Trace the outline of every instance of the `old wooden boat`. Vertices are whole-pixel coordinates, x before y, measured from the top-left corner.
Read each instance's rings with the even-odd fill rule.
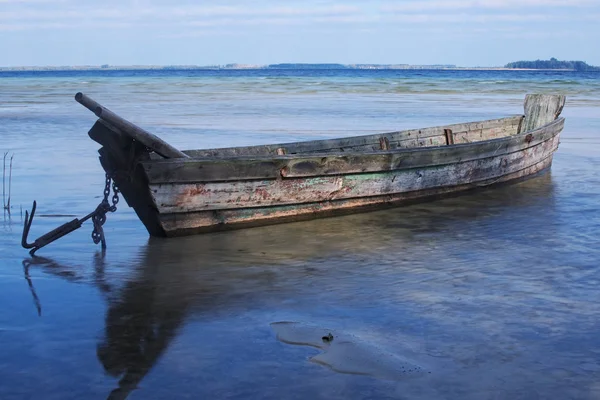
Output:
[[[532,94],[526,96],[524,113],[499,119],[336,139],[241,147],[180,151],[149,132],[125,120],[82,93],[75,95],[77,101],[95,113],[98,118],[88,135],[102,146],[99,151],[101,164],[118,186],[129,206],[133,208],[151,236],[176,236],[301,220],[388,207],[530,177],[550,167],[565,120],[559,117],[565,103],[563,95]]]

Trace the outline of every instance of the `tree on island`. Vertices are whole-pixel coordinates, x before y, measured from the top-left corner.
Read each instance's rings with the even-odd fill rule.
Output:
[[[520,69],[537,69],[560,70],[570,70],[582,72],[596,71],[600,71],[600,67],[592,66],[582,61],[560,61],[555,58],[548,60],[522,61],[513,62],[506,64],[505,68]]]

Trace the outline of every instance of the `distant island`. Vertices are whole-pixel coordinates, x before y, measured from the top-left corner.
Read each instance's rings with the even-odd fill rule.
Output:
[[[551,58],[550,60],[520,61],[510,63],[506,64],[505,68],[512,69],[533,69],[556,70],[565,70],[583,72],[596,71],[600,71],[600,67],[592,66],[582,61],[560,61],[555,58]]]
[[[5,71],[112,71],[118,70],[122,71],[133,70],[247,70],[251,69],[256,70],[264,69],[271,70],[379,70],[550,70],[573,71],[600,71],[600,67],[591,66],[582,61],[558,61],[555,57],[548,60],[524,61],[513,62],[500,67],[467,67],[450,64],[433,64],[425,65],[403,64],[352,64],[330,63],[283,63],[263,65],[234,63],[221,65],[111,65],[107,64],[99,65],[57,66],[0,66],[0,72]]]

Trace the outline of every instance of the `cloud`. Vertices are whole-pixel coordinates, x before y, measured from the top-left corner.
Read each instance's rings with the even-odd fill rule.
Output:
[[[360,14],[361,8],[343,5],[337,5],[306,7],[253,7],[241,6],[237,7],[231,6],[195,6],[183,7],[163,6],[141,7],[125,4],[113,7],[88,7],[71,4],[71,7],[62,7],[50,9],[26,9],[18,8],[8,11],[0,11],[0,18],[24,20],[43,20],[89,18],[112,19],[136,19],[143,18],[176,20],[181,18],[188,19],[199,17],[211,18],[216,17],[303,17],[328,16],[339,16]],[[26,0],[30,1],[46,1],[44,0]]]
[[[340,4],[316,5],[312,6],[248,6],[247,3],[243,6],[224,5],[216,6],[167,6],[159,4],[149,5],[136,2],[125,2],[109,6],[105,3],[101,6],[97,6],[98,3],[77,3],[71,2],[60,7],[46,7],[49,3],[45,0],[0,0],[11,6],[2,8],[0,12],[0,31],[19,31],[39,29],[70,29],[85,26],[124,28],[134,25],[141,27],[153,27],[160,28],[189,26],[224,27],[267,25],[295,25],[319,21],[356,22],[363,18],[360,7]],[[22,6],[26,2],[38,2],[45,4],[41,7]]]
[[[511,22],[545,21],[559,18],[560,17],[544,14],[481,14],[459,13],[453,14],[401,14],[389,15],[386,20],[407,23],[474,23]]]
[[[77,12],[63,13],[61,18],[45,15],[41,18],[33,21],[14,21],[9,15],[0,13],[0,31],[14,31],[36,29],[76,29],[88,27],[118,29],[135,27],[160,29],[194,27],[204,27],[227,28],[231,29],[257,26],[264,27],[273,26],[286,27],[303,25],[308,26],[346,25],[353,26],[362,26],[380,24],[400,23],[414,25],[427,25],[439,23],[454,24],[464,23],[481,24],[497,22],[508,23],[514,23],[556,20],[564,17],[541,14],[475,14],[463,13],[441,14],[399,14],[377,15],[313,15],[301,18],[286,15],[278,16],[272,14],[265,16],[258,14],[242,18],[236,17],[192,17],[173,19],[167,15],[154,18],[135,17],[101,11],[92,17]]]
[[[598,6],[598,0],[424,0],[422,1],[412,1],[400,3],[390,3],[381,5],[381,10],[387,12],[414,12],[425,11],[448,10],[459,10],[494,9],[509,9],[536,8],[540,11],[546,11],[547,8],[564,8]]]
[[[0,14],[0,31],[55,30],[78,29],[84,27],[108,28],[113,29],[144,28],[160,30],[181,30],[187,27],[200,28],[207,31],[254,27],[266,27],[307,26],[322,27],[330,25],[339,25],[351,26],[355,29],[378,29],[386,24],[400,23],[425,26],[440,23],[464,23],[483,24],[487,23],[514,24],[541,21],[576,21],[589,14],[589,10],[577,13],[553,12],[548,8],[570,6],[579,7],[596,5],[598,0],[413,0],[393,4],[387,1],[374,1],[368,4],[356,2],[350,3],[329,3],[321,1],[287,2],[285,6],[274,3],[252,6],[245,2],[231,0],[217,5],[199,5],[195,3],[186,4],[184,0],[171,5],[164,0],[121,0],[106,0],[99,6],[97,2],[77,2],[73,0],[62,0],[60,6],[49,0],[0,0],[3,5]],[[523,7],[532,7],[528,12],[522,12]]]
[[[50,4],[65,3],[69,1],[70,0],[0,0],[0,4],[11,5],[17,5],[38,4]]]

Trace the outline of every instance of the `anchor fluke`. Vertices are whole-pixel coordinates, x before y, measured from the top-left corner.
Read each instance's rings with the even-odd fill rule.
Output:
[[[38,238],[32,243],[27,242],[29,233],[34,217],[37,204],[34,200],[30,216],[26,210],[25,217],[24,226],[21,243],[24,248],[31,249],[29,253],[33,256],[37,250],[55,241],[81,227],[82,224],[86,218],[79,220],[77,218],[60,226]]]

